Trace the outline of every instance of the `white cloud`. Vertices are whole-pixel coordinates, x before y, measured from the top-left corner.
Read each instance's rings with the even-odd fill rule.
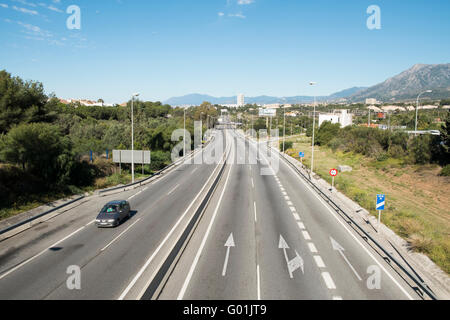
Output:
[[[238,0],[238,4],[241,5],[248,5],[255,2],[255,0]]]
[[[230,14],[227,16],[232,17],[244,19],[247,17],[245,16],[241,13],[237,13],[235,14]]]
[[[26,14],[36,15],[40,14],[38,12],[34,10],[30,10],[28,9],[15,6],[14,6],[11,8],[15,10]]]
[[[0,3],[0,7],[7,8],[8,8],[8,5],[6,4]]]
[[[220,16],[224,16],[224,13],[223,12],[219,12],[218,15]]]

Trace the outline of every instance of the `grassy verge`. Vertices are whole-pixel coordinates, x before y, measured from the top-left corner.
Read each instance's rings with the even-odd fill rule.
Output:
[[[411,244],[412,249],[425,254],[450,275],[450,196],[450,178],[438,176],[442,168],[432,165],[419,166],[415,165],[405,165],[402,160],[389,158],[383,161],[377,161],[358,154],[335,152],[329,148],[315,146],[315,173],[331,184],[330,169],[335,168],[339,165],[348,165],[354,168],[352,172],[339,173],[335,180],[335,185],[337,189],[366,209],[373,215],[377,216],[375,205],[376,194],[385,193],[387,197],[387,206],[382,215],[382,222]],[[286,152],[292,156],[298,159],[298,151],[305,152],[304,164],[310,168],[311,150],[311,139],[304,136],[288,140],[293,142],[293,148]]]

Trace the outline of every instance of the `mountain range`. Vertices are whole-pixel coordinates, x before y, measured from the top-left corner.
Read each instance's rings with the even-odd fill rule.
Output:
[[[327,96],[318,96],[316,101],[326,101],[331,102],[345,99],[350,102],[363,102],[368,98],[374,98],[380,101],[386,102],[412,100],[416,98],[419,93],[430,89],[434,92],[426,96],[430,98],[437,99],[450,98],[450,63],[446,64],[416,64],[411,68],[379,84],[369,87],[355,87],[340,91]],[[172,106],[193,105],[198,105],[205,101],[215,104],[235,104],[237,100],[237,96],[227,97],[214,97],[209,95],[197,94],[191,94],[179,97],[173,97],[163,102]],[[311,103],[315,98],[311,96],[277,97],[269,96],[258,96],[256,97],[246,97],[245,102],[251,104],[261,104],[284,103],[290,104],[303,103]]]

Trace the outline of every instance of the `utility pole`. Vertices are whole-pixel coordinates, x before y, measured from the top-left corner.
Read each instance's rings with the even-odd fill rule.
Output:
[[[419,94],[417,98],[416,108],[415,123],[415,136],[417,136],[418,124],[418,116],[419,100],[421,95],[427,93],[431,93],[434,91],[430,90],[426,90],[428,91],[425,91]]]
[[[313,175],[314,163],[314,153],[315,135],[315,124],[316,106],[316,97],[314,94],[314,108],[313,119],[313,123],[312,142],[312,146],[311,165],[311,172]],[[310,82],[311,87],[312,86],[314,86],[318,83],[314,82]]]
[[[132,183],[136,182],[135,181],[134,168],[134,97],[140,96],[139,95],[139,93],[137,93],[132,95],[131,112],[131,125],[132,133],[131,141],[132,147],[132,169],[131,167],[132,175]]]
[[[186,106],[184,109],[184,132],[183,149],[183,157],[185,157],[186,153]]]

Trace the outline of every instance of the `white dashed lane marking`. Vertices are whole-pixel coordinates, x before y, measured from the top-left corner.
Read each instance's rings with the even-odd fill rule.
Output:
[[[322,256],[314,256],[314,259],[316,263],[319,268],[325,268],[325,265],[321,257]]]
[[[308,232],[306,231],[302,231],[303,237],[306,238],[304,239],[308,241],[312,239],[311,238]]]
[[[315,247],[314,243],[310,243],[312,242],[308,243],[308,246],[311,252],[312,253],[316,253],[318,252],[316,247]]]
[[[328,289],[336,289],[336,288],[335,284],[333,280],[328,272],[324,272],[321,274],[323,278]]]

